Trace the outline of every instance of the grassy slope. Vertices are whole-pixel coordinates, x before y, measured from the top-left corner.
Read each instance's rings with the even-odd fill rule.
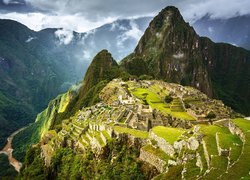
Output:
[[[222,179],[239,179],[242,177],[248,176],[249,178],[250,166],[250,123],[248,120],[242,119],[236,119],[232,121],[242,130],[245,135],[246,141],[245,139],[245,143],[243,147],[244,148],[241,155],[239,160],[231,167],[229,169],[228,173],[225,174]]]
[[[164,139],[171,144],[172,144],[179,139],[179,138],[185,131],[185,130],[177,128],[173,128],[160,126],[157,126],[152,129],[152,130],[156,135]]]
[[[143,138],[147,138],[148,136],[148,132],[144,131],[137,130],[123,127],[119,126],[114,126],[114,130],[120,133],[125,133],[130,134],[136,137]]]
[[[169,104],[164,103],[163,100],[164,97],[159,97],[155,92],[148,89],[142,88],[137,88],[132,90],[131,89],[131,93],[137,97],[138,98],[142,100],[146,100],[147,102],[151,107],[156,109],[160,111],[164,114],[167,115],[169,114],[174,117],[187,120],[194,120],[194,118],[187,113],[185,112],[179,111],[181,112],[172,112]]]

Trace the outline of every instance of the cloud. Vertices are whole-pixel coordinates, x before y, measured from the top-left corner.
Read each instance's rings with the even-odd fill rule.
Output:
[[[104,24],[109,23],[110,23],[116,19],[108,18],[104,18],[102,21],[94,22],[88,20],[78,14],[70,15],[62,15],[48,14],[44,14],[40,12],[24,13],[13,12],[11,13],[1,13],[0,11],[0,19],[10,19],[15,20],[27,26],[31,29],[37,31],[47,28],[61,28],[73,30],[79,32],[85,32],[98,27]]]
[[[142,0],[120,0],[119,2],[116,0],[94,0],[90,1],[68,0],[54,0],[53,3],[46,0],[26,0],[26,2],[30,4],[34,7],[42,10],[60,13],[65,14],[75,14],[80,13],[88,19],[93,21],[102,19],[104,17],[116,17],[120,18],[137,16],[154,15],[167,6],[172,5],[176,6],[181,9],[186,19],[191,20],[195,20],[207,14],[211,15],[212,18],[224,18],[233,17],[239,15],[243,15],[250,14],[250,1],[248,0],[186,0],[144,0],[142,3]]]
[[[180,4],[180,8],[182,13],[186,20],[193,22],[207,15],[208,15],[213,19],[226,19],[234,17],[241,15],[249,15],[250,13],[250,1],[248,0],[198,0],[200,1],[194,0],[187,0],[186,3]]]
[[[18,4],[22,5],[25,3],[23,1],[17,0],[2,0],[3,4],[8,5],[18,5]]]
[[[117,46],[121,48],[124,47],[124,42],[129,39],[131,39],[137,41],[140,39],[143,34],[143,31],[140,30],[138,26],[134,21],[135,20],[131,20],[130,23],[130,29],[126,29],[128,30],[126,31],[121,35],[117,37]]]
[[[214,31],[213,27],[208,27],[208,30],[211,35]]]
[[[10,0],[3,0],[3,3],[7,5],[12,1]]]
[[[117,22],[113,22],[111,25],[110,31],[115,31],[117,30],[126,31],[127,29],[128,28],[122,25]]]
[[[116,0],[104,0],[106,1],[100,0],[85,1],[73,0],[54,0],[53,3],[49,1],[45,0],[26,0],[26,2],[30,4],[34,7],[41,10],[55,12],[65,14],[73,14],[80,13],[88,19],[95,20],[101,19],[104,17],[121,17],[136,16],[149,13],[156,12],[163,8],[170,3],[176,2],[173,0],[144,0],[143,2],[140,0],[120,0],[119,2]],[[181,0],[176,0],[179,1]]]
[[[66,45],[70,44],[74,37],[73,32],[73,31],[65,29],[60,29],[56,31],[55,30],[55,35],[58,39],[59,40],[59,44],[63,44]]]
[[[28,43],[35,39],[37,39],[37,37],[35,37],[29,36],[27,40],[24,42]]]
[[[250,0],[172,0],[106,0],[93,0],[89,1],[83,0],[84,1],[76,0],[55,0],[51,1],[45,0],[2,0],[5,4],[9,4],[4,6],[0,4],[0,18],[7,18],[17,20],[22,23],[35,30],[40,30],[47,27],[58,28],[60,27],[73,30],[80,32],[85,32],[89,30],[118,19],[124,19],[149,16],[155,16],[162,9],[169,5],[173,5],[179,8],[185,20],[192,23],[204,16],[208,15],[212,18],[216,18],[225,19],[237,16],[250,14]],[[16,6],[10,7],[11,2],[22,2],[23,6]],[[114,29],[116,24],[115,23],[113,27]],[[21,10],[24,14],[20,13]]]

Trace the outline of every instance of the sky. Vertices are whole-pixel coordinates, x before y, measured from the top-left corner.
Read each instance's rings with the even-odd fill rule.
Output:
[[[162,9],[169,5],[173,5],[179,8],[186,21],[193,22],[207,15],[213,18],[225,19],[242,15],[250,15],[250,0],[0,0],[0,19],[10,19],[18,21],[32,29],[38,31],[45,28],[62,28],[79,32],[85,32],[107,23],[110,23],[118,19],[123,19],[150,16],[154,16]]]

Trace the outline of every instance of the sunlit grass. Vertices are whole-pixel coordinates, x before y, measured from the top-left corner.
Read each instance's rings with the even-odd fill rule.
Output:
[[[160,137],[164,139],[171,144],[172,144],[179,139],[179,138],[185,131],[185,130],[178,128],[173,128],[161,126],[157,126],[151,129],[153,130],[151,131],[155,132],[153,133]]]
[[[188,120],[195,120],[195,118],[183,111],[183,107],[177,108],[177,111],[179,108],[180,112],[174,111],[176,112],[171,111],[171,107],[170,109],[171,104],[164,103],[163,101],[164,97],[160,97],[155,93],[149,90],[150,89],[141,88],[137,88],[130,91],[135,96],[143,101],[143,100],[147,100],[146,101],[151,107],[160,111],[164,114],[166,115],[170,115],[176,118]],[[175,101],[176,105],[179,105],[180,103],[179,101]]]
[[[137,130],[129,128],[127,128],[119,126],[115,126],[112,128],[115,128],[113,129],[119,133],[124,133],[131,134],[133,136],[141,138],[147,138],[148,136],[148,132],[144,131]]]

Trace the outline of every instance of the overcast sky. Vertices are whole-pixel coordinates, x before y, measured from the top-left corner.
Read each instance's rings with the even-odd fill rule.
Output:
[[[173,5],[179,8],[186,21],[194,22],[196,20],[206,15],[210,15],[211,18],[221,18],[223,19],[237,16],[250,14],[250,0],[0,0],[0,19],[11,19],[16,20],[24,24],[34,30],[39,30],[50,27],[62,27],[66,29],[73,30],[80,32],[84,32],[102,25],[106,23],[109,23],[117,19],[148,16],[155,16],[160,10],[169,5]]]

